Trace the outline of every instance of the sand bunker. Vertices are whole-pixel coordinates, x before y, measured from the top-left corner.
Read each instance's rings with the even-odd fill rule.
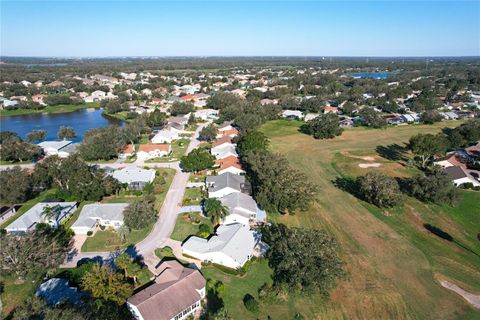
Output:
[[[381,166],[381,164],[379,163],[361,163],[357,165],[361,168],[368,168],[372,167],[376,168]]]
[[[480,309],[480,295],[476,295],[466,291],[454,284],[444,280],[443,280],[439,282],[442,286],[456,293],[461,296],[468,302],[473,306],[478,309]]]

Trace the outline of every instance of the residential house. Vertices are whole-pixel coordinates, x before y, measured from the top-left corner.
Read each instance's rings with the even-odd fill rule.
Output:
[[[234,192],[248,192],[248,188],[249,189],[244,176],[233,174],[229,172],[220,175],[214,176],[206,176],[206,187],[208,191],[208,198],[220,198],[225,196]]]
[[[218,131],[216,138],[220,138],[224,136],[228,136],[232,138],[238,135],[239,134],[238,130],[229,123],[225,123],[225,124],[219,127],[218,127],[217,131]]]
[[[282,117],[285,118],[293,120],[298,120],[303,119],[303,114],[301,111],[297,110],[284,110],[282,113]]]
[[[206,121],[210,119],[214,119],[218,118],[218,110],[210,109],[201,109],[194,112],[194,117],[201,120]]]
[[[155,170],[151,169],[145,170],[147,169],[142,169],[135,166],[128,166],[124,168],[114,171],[112,176],[120,182],[120,183],[127,184],[129,189],[140,190],[148,183],[152,183],[155,178]]]
[[[177,140],[180,138],[179,133],[179,131],[171,127],[166,128],[159,131],[151,138],[151,142],[157,144],[168,143],[172,143],[172,141]]]
[[[76,234],[86,234],[90,231],[92,231],[99,225],[116,229],[123,225],[124,211],[129,205],[128,203],[96,203],[92,204],[88,204],[84,205],[77,220],[74,223],[71,228]]]
[[[205,297],[206,293],[206,280],[198,270],[184,267],[174,259],[169,261],[163,261],[155,271],[155,279],[153,283],[139,291],[127,300],[127,307],[133,315],[135,319],[142,320],[182,320],[197,315],[201,310],[202,301]]]
[[[44,98],[47,96],[43,94],[37,94],[32,96],[32,101],[41,105],[47,105],[44,102]]]
[[[236,151],[235,145],[226,143],[211,149],[211,154],[215,156],[217,160],[223,159],[231,156],[238,157],[238,155]]]
[[[314,119],[319,116],[319,114],[313,113],[307,113],[304,118],[303,120],[306,122]]]
[[[118,156],[119,159],[125,159],[130,157],[134,155],[135,151],[134,146],[133,144],[128,144],[124,146]]]
[[[55,155],[59,156],[61,158],[65,158],[69,156],[75,152],[79,144],[78,143],[74,143],[71,141],[65,140],[61,140],[63,141],[44,141],[38,144],[37,145],[42,148],[46,156]]]
[[[204,262],[210,262],[234,269],[241,268],[246,262],[252,258],[256,244],[256,240],[253,233],[248,226],[245,226],[240,223],[225,225],[221,225],[216,229],[216,234],[207,239],[194,236],[190,237],[182,246],[182,253],[194,257]]]
[[[222,159],[216,160],[215,161],[217,167],[216,167],[215,171],[220,175],[228,172],[233,174],[240,175],[245,174],[245,171],[243,170],[239,160],[238,157],[234,156],[229,156],[227,157]]]
[[[152,158],[163,157],[169,155],[171,152],[171,145],[169,144],[155,144],[151,143],[149,144],[141,144],[137,152],[137,158],[143,160],[154,159]]]
[[[260,209],[254,199],[249,195],[239,192],[234,192],[223,197],[219,199],[224,206],[228,208],[228,213],[223,222],[223,224],[241,223],[242,225],[247,226],[258,223],[265,222],[266,218],[266,214],[265,211]]]
[[[352,128],[354,127],[354,123],[352,119],[348,117],[339,117],[339,124],[341,128]]]
[[[457,187],[461,186],[466,183],[470,183],[474,186],[480,186],[480,183],[474,179],[468,176],[460,167],[456,166],[449,166],[444,168],[444,170],[450,178],[452,183]]]
[[[324,114],[332,113],[337,114],[338,114],[338,108],[336,107],[330,106],[326,106],[324,109]]]
[[[40,202],[35,205],[9,225],[4,229],[10,233],[23,233],[35,230],[36,223],[45,223],[55,228],[58,227],[63,220],[77,209],[77,202]]]
[[[270,99],[266,98],[261,100],[260,99],[260,103],[262,106],[271,104],[276,105],[278,104],[278,99]]]

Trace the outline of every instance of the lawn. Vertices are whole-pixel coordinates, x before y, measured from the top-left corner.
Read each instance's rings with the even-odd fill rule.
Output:
[[[29,297],[34,295],[35,290],[41,282],[41,276],[37,276],[32,273],[28,275],[23,283],[16,283],[16,276],[0,276],[0,282],[2,282],[4,286],[3,291],[1,294],[1,299],[2,307],[1,311],[0,318],[7,319],[9,314],[17,307],[23,304],[24,301]]]
[[[194,212],[192,213],[186,213],[178,216],[174,230],[171,235],[170,238],[174,240],[180,241],[184,241],[188,236],[192,235],[196,235],[199,231],[199,225],[204,224],[208,225],[213,232],[213,225],[210,219],[203,217],[199,212]]]
[[[297,131],[301,122],[280,120],[266,123],[261,129],[271,140],[270,150],[284,154],[292,166],[307,174],[309,180],[319,186],[319,193],[309,210],[286,216],[270,216],[270,219],[292,226],[297,226],[326,229],[334,235],[339,243],[349,276],[331,294],[331,300],[321,306],[315,305],[312,298],[299,298],[298,311],[308,318],[447,319],[475,319],[480,315],[459,296],[441,287],[436,280],[446,278],[472,293],[480,294],[480,243],[475,239],[480,223],[478,212],[480,200],[480,193],[464,192],[464,199],[457,208],[423,204],[414,199],[408,198],[402,207],[384,211],[363,202],[336,187],[332,181],[341,176],[356,176],[372,170],[378,170],[393,176],[409,176],[419,171],[407,166],[403,153],[399,152],[411,136],[420,133],[438,133],[442,127],[460,125],[458,120],[429,125],[403,126],[377,130],[361,128],[348,129],[339,137],[329,140],[316,140]],[[455,241],[442,240],[425,229],[425,222],[437,226],[452,235]],[[359,163],[380,163],[380,167],[365,169],[358,167]],[[270,309],[278,308],[276,303]]]
[[[180,139],[175,141],[174,141],[171,146],[172,146],[172,151],[170,155],[166,157],[161,157],[150,159],[144,162],[149,163],[166,162],[177,161],[184,155],[187,149],[188,145],[190,141],[189,139]]]
[[[199,187],[194,187],[190,188],[186,188],[184,196],[182,203],[183,206],[199,205],[202,201],[204,197],[204,195],[201,188]]]
[[[131,230],[127,236],[124,243],[115,231],[103,230],[97,231],[95,235],[87,238],[81,249],[82,252],[102,252],[113,251],[128,247],[129,246],[134,245],[144,239],[150,232],[153,226],[153,224],[143,229],[137,230]]]
[[[205,182],[205,178],[206,176],[204,172],[200,172],[196,173],[191,173],[189,177],[189,182],[200,182],[204,183]]]
[[[0,116],[11,116],[31,114],[38,113],[64,113],[73,112],[81,109],[92,108],[99,108],[99,102],[94,102],[92,103],[86,103],[75,105],[64,105],[48,106],[41,110],[27,109],[5,110],[0,110]]]

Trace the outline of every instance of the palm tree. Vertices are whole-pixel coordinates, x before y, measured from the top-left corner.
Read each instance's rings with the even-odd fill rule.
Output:
[[[44,207],[42,212],[41,215],[47,222],[53,219],[54,221],[58,223],[58,220],[60,215],[62,211],[61,205],[49,206],[48,205]]]
[[[205,200],[203,205],[206,215],[210,217],[215,224],[219,223],[225,218],[228,213],[228,208],[223,205],[221,201],[215,198],[209,198]]]
[[[128,226],[124,224],[117,229],[117,233],[123,242],[125,242],[127,237],[129,234],[130,230]]]

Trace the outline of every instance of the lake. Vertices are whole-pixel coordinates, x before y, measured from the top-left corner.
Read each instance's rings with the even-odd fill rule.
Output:
[[[47,140],[57,139],[57,133],[60,126],[69,126],[73,127],[78,136],[74,141],[80,141],[88,129],[106,126],[113,124],[121,124],[121,121],[104,117],[102,114],[103,110],[101,109],[96,109],[90,108],[88,109],[83,109],[72,112],[55,114],[49,113],[0,117],[0,131],[13,131],[23,138],[26,138],[27,133],[33,130],[38,130],[42,129],[47,131]]]
[[[398,74],[386,73],[356,73],[354,74],[349,74],[353,77],[358,78],[368,78],[381,79],[385,79],[387,78],[396,76]]]

